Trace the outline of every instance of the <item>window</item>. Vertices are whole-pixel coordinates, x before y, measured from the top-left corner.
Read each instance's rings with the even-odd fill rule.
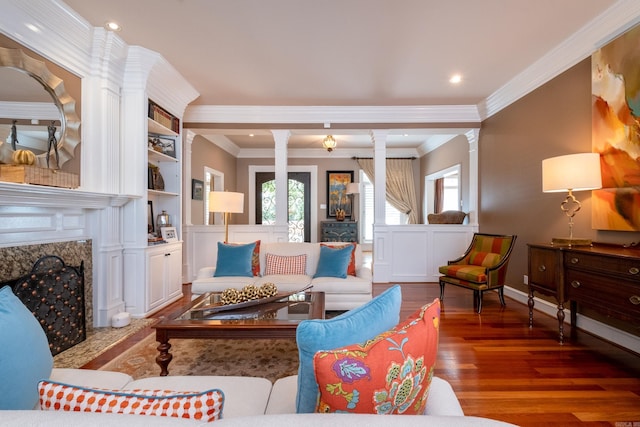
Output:
[[[360,209],[361,211],[359,216],[361,222],[362,242],[369,243],[373,241],[374,206],[374,187],[365,174],[361,173],[360,179],[361,185]],[[392,225],[407,224],[408,216],[396,209],[385,200],[385,224]]]
[[[434,173],[425,177],[424,186],[424,203],[423,210],[424,218],[431,213],[436,213],[436,184],[439,179],[442,179],[443,186],[442,189],[442,206],[440,211],[451,210],[460,210],[462,206],[460,185],[461,169],[459,164],[454,166]]]
[[[204,225],[224,224],[222,213],[217,213],[209,212],[208,208],[209,204],[209,192],[214,191],[223,191],[224,187],[224,174],[214,169],[204,166],[204,178],[205,176],[204,185]]]
[[[443,204],[443,211],[450,210],[460,210],[459,198],[459,175],[456,171],[451,173],[443,177],[444,181]]]

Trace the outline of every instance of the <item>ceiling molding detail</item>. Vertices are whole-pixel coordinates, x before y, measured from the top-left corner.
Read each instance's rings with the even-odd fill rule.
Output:
[[[189,130],[193,133],[202,137],[206,139],[212,143],[235,157],[239,157],[241,150],[240,148],[224,135],[217,134],[213,134],[199,133],[194,130]]]
[[[620,0],[595,19],[590,22],[563,42],[495,92],[478,104],[478,109],[481,120],[485,120],[532,91],[536,89],[582,60],[588,57],[596,50],[608,42],[640,22],[640,2],[636,0]]]
[[[465,134],[464,130],[461,130],[461,132],[457,134],[445,134],[435,135],[428,137],[426,141],[417,148],[418,156],[422,156],[434,150],[457,137],[457,136]]]
[[[231,106],[195,105],[187,107],[185,114],[185,122],[200,123],[348,123],[480,123],[480,117],[476,106],[470,105],[399,106]]]

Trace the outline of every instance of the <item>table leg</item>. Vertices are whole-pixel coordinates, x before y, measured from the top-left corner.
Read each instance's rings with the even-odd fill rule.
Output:
[[[171,348],[171,344],[168,343],[168,339],[163,339],[158,346],[157,349],[159,351],[159,355],[156,357],[156,361],[158,365],[159,365],[161,369],[160,376],[168,376],[168,366],[173,357],[173,355],[169,353],[169,349]]]
[[[529,290],[528,302],[529,314],[529,327],[533,329],[533,319],[534,299],[533,290],[531,287]]]
[[[558,303],[558,309],[557,316],[559,323],[559,342],[562,344],[564,340],[564,320],[565,318],[564,307],[562,303]]]

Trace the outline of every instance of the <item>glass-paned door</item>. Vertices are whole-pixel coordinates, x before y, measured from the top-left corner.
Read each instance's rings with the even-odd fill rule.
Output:
[[[289,241],[297,242],[310,241],[310,173],[306,172],[288,172],[288,217]],[[256,187],[255,202],[256,210],[255,214],[256,220],[256,224],[275,224],[276,211],[275,174],[274,172],[257,172],[255,176],[256,182],[255,189]]]

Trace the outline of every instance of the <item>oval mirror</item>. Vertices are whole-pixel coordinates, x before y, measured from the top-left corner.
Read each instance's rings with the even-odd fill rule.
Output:
[[[52,74],[44,62],[29,56],[19,49],[0,48],[0,121],[0,163],[11,163],[14,149],[26,149],[36,154],[36,165],[47,168],[47,154],[49,154],[49,167],[57,168],[73,157],[75,148],[79,142],[79,130],[80,122],[75,110],[75,100],[65,91],[63,80]]]

